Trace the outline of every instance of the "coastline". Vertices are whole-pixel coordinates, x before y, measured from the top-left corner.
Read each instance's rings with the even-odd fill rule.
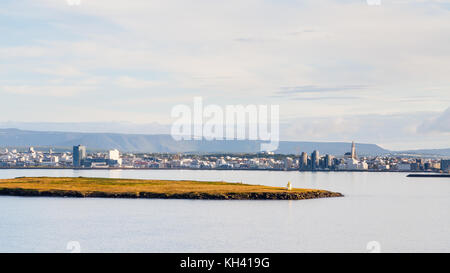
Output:
[[[363,172],[386,173],[417,173],[436,174],[440,174],[439,172],[425,171],[421,170],[415,171],[410,170],[406,171],[400,170],[315,170],[281,169],[217,169],[197,168],[199,169],[191,168],[128,168],[120,167],[98,168],[86,168],[64,167],[0,167],[0,170],[64,170],[126,170],[181,170],[204,171],[264,171],[287,172],[306,172],[304,173],[313,172]]]

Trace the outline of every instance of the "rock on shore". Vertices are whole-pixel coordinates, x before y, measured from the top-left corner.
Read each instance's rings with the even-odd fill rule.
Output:
[[[90,192],[84,192],[68,190],[49,190],[41,191],[32,189],[12,188],[0,188],[0,195],[14,196],[43,197],[77,197],[82,198],[86,197],[105,198],[147,198],[170,199],[194,199],[217,200],[299,200],[332,197],[342,197],[342,193],[316,190],[318,191],[296,192],[261,192],[239,193],[220,193],[216,194],[212,193],[201,193],[194,192],[171,194],[163,193],[141,192],[122,192],[118,193],[94,191]]]

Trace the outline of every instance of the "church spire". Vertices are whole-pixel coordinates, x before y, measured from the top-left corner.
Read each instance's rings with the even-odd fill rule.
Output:
[[[356,150],[355,143],[356,142],[352,141],[351,157],[352,159],[356,159]]]

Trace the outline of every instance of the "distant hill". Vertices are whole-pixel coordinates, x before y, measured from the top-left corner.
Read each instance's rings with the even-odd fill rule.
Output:
[[[403,154],[422,155],[430,155],[443,156],[450,157],[450,148],[446,149],[425,149],[413,150],[399,151],[396,153]]]
[[[261,141],[249,140],[199,141],[195,140],[189,141],[176,141],[168,134],[154,135],[131,134],[97,133],[61,132],[30,131],[15,129],[0,129],[0,147],[27,147],[31,146],[42,147],[66,147],[70,150],[73,145],[83,144],[92,150],[100,150],[117,149],[123,152],[166,152],[170,153],[179,152],[218,153],[255,153],[260,151],[260,147]],[[304,151],[310,153],[314,150],[319,150],[321,154],[343,155],[345,152],[349,152],[351,147],[351,143],[341,142],[311,142],[289,141],[281,141],[278,148],[277,153],[288,154],[297,154]],[[377,155],[389,153],[391,151],[386,150],[375,144],[357,144],[357,153],[360,155]]]

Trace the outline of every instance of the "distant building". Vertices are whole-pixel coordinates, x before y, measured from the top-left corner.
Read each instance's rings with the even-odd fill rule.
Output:
[[[308,154],[306,152],[302,152],[300,158],[299,162],[299,166],[300,170],[307,170],[308,168]]]
[[[119,160],[120,158],[120,152],[116,149],[112,150],[109,150],[108,154],[108,158],[112,160]]]
[[[402,171],[410,171],[411,169],[411,164],[409,163],[401,163],[397,164],[397,170]]]
[[[73,166],[76,167],[81,167],[84,159],[86,158],[86,147],[82,145],[76,145],[78,146],[73,146]]]
[[[413,171],[421,171],[423,170],[423,166],[419,163],[417,162],[412,163],[410,164],[412,172]]]
[[[353,159],[357,159],[356,152],[356,148],[355,143],[356,142],[352,141],[351,157]]]
[[[289,157],[286,157],[284,160],[284,169],[291,169],[294,163],[293,159]]]
[[[330,169],[332,169],[333,165],[334,157],[328,154],[325,157],[325,168]]]
[[[352,141],[352,143],[351,152],[349,152],[345,153],[344,157],[344,161],[339,164],[338,169],[343,170],[367,170],[368,168],[368,164],[362,158],[362,161],[359,161],[356,154],[356,146],[354,141]],[[383,168],[385,169],[389,169],[389,166],[385,167]]]
[[[109,166],[120,166],[122,163],[122,159],[120,157],[120,152],[116,149],[112,150],[111,149],[108,153],[108,158],[109,160],[107,162]]]
[[[446,160],[442,159],[441,161],[440,168],[441,166],[441,170],[446,171],[450,171],[450,160]]]
[[[436,170],[440,170],[441,168],[441,163],[440,161],[438,162],[432,162],[431,167],[432,169]]]
[[[356,159],[350,158],[346,158],[343,163],[338,166],[340,170],[366,170],[368,169],[368,165],[367,163],[363,161],[361,162]]]
[[[344,158],[347,159],[355,159],[355,160],[357,159],[356,150],[356,146],[354,141],[352,141],[351,151],[344,154]]]
[[[320,169],[319,168],[320,158],[319,151],[315,150],[315,152],[314,150],[311,156],[311,169],[314,170]]]

